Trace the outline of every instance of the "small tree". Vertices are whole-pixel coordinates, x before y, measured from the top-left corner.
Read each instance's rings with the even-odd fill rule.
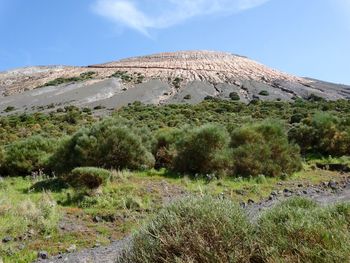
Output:
[[[176,143],[184,133],[180,129],[170,128],[166,128],[159,130],[156,134],[156,143],[155,147],[153,151],[155,158],[156,162],[155,163],[155,168],[159,169],[160,168],[165,168],[172,169],[174,160],[176,155]]]
[[[301,160],[298,146],[288,142],[288,138],[281,124],[274,122],[265,122],[260,124],[248,125],[234,130],[231,134],[231,147],[233,148],[234,170],[234,174],[244,176],[257,176],[261,174],[268,176],[279,176],[283,174],[290,174],[301,169]]]
[[[229,135],[223,127],[213,124],[209,124],[201,127],[190,130],[181,138],[177,141],[177,154],[174,167],[175,171],[192,174],[207,174],[212,173],[219,174],[223,174],[230,168],[230,158],[228,146],[229,144]]]
[[[229,95],[230,99],[234,101],[239,101],[240,99],[240,97],[237,92],[231,92]]]
[[[289,138],[300,145],[303,153],[314,153],[324,155],[341,156],[350,154],[350,130],[343,126],[340,119],[327,113],[318,112],[310,118],[306,118],[300,123],[294,125],[289,132]]]
[[[41,136],[34,136],[28,138],[21,141],[13,142],[5,148],[6,152],[4,160],[4,169],[8,175],[19,176],[24,176],[29,175],[33,172],[37,171],[46,167],[47,161],[50,156],[56,149],[56,145],[53,140],[46,139]]]
[[[5,162],[5,152],[2,146],[0,146],[0,176],[3,175],[4,171],[3,170]]]
[[[145,130],[141,130],[133,127],[127,122],[123,120],[108,119],[94,125],[89,129],[83,128],[71,137],[63,142],[60,148],[51,159],[50,162],[52,169],[59,173],[65,173],[76,167],[93,166],[101,167],[105,168],[122,169],[126,168],[131,169],[139,169],[143,167],[153,167],[154,163],[154,158],[148,149],[152,147],[146,142],[146,138],[137,134],[148,134]]]

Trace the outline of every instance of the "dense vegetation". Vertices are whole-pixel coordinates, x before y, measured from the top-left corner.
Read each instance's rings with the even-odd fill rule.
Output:
[[[242,210],[231,202],[222,200],[216,200],[212,198],[195,199],[191,198],[187,198],[171,205],[158,213],[155,219],[141,230],[134,238],[132,247],[118,262],[132,263],[145,262],[143,263],[160,262],[209,262],[248,262],[252,254],[254,247],[252,245],[253,229]]]
[[[191,262],[195,263],[214,262],[340,262],[348,262],[350,258],[350,234],[349,230],[350,218],[350,204],[340,204],[330,207],[320,207],[315,203],[306,199],[294,198],[282,203],[263,214],[256,225],[249,222],[244,212],[230,201],[210,198],[188,198],[173,204],[163,210],[148,224],[135,235],[132,247],[126,250],[118,262],[148,263],[155,262]]]
[[[150,168],[154,166],[154,159],[151,153],[149,152],[151,147],[148,141],[153,136],[144,129],[133,128],[132,124],[123,120],[109,118],[97,123],[90,128],[83,128],[76,133],[71,137],[63,141],[59,148],[49,161],[48,168],[59,173],[65,173],[76,167],[85,166],[94,166],[119,170],[128,168],[135,170],[143,168]]]
[[[289,175],[301,168],[301,157],[320,156],[330,156],[339,157],[350,154],[350,105],[348,101],[327,102],[323,101],[311,102],[298,100],[294,103],[280,102],[265,102],[257,101],[248,105],[238,102],[209,99],[197,105],[177,105],[155,106],[136,103],[118,110],[110,117],[101,121],[93,116],[91,110],[67,107],[48,114],[41,113],[14,115],[0,118],[0,175],[28,175],[42,170],[48,174],[65,175],[76,167],[99,167],[109,169],[122,169],[141,170],[154,167],[159,168],[165,167],[170,171],[196,176],[200,175],[244,177],[263,175],[275,177]]]
[[[283,257],[285,262],[348,262],[350,259],[349,247],[350,243],[350,204],[340,204],[326,208],[322,208],[310,200],[297,198],[289,200],[287,202],[280,204],[266,213],[260,218],[257,230],[258,243],[261,255],[267,262],[275,262]]]

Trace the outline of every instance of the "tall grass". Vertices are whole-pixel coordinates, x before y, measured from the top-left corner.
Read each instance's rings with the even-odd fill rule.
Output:
[[[215,263],[244,262],[283,262],[287,263],[298,262],[350,262],[350,204],[340,204],[328,207],[321,207],[312,201],[300,198],[293,198],[278,205],[262,215],[257,224],[250,223],[242,211],[229,201],[205,197],[198,199],[188,198],[177,202],[164,209],[150,222],[135,235],[132,244],[116,262],[138,263],[159,262],[169,263],[188,262],[194,263],[205,262]]]
[[[228,201],[209,198],[187,198],[171,205],[162,211],[146,226],[137,234],[134,237],[133,244],[130,250],[126,252],[118,262],[148,263],[155,262],[211,262],[247,262],[252,253],[252,228],[249,224],[247,219],[239,207]]]

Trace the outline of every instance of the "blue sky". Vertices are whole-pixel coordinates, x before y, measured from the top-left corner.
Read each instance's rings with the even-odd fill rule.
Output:
[[[49,65],[53,64],[74,65],[86,65],[111,61],[127,57],[167,51],[204,49],[226,51],[246,56],[272,67],[301,76],[307,76],[339,83],[350,84],[350,0],[0,0],[0,70],[32,65]]]

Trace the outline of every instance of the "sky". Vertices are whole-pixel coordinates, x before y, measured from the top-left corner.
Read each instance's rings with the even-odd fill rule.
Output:
[[[21,67],[37,65],[87,65],[107,62],[129,57],[169,51],[188,50],[209,50],[224,51],[246,56],[274,68],[300,76],[305,76],[338,83],[350,84],[350,0],[48,0],[0,0],[0,71]]]

